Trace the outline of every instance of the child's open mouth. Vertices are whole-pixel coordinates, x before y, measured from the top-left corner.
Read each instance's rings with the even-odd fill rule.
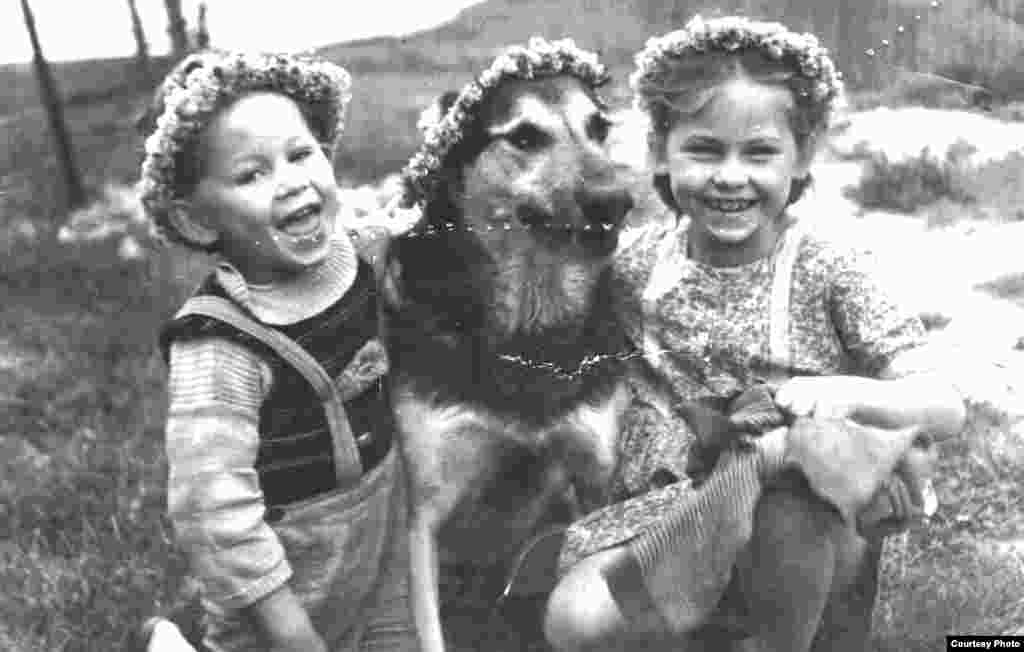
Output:
[[[278,221],[277,228],[289,236],[296,238],[310,237],[319,231],[322,225],[321,214],[321,205],[317,203],[305,205],[286,215]]]
[[[725,213],[732,213],[741,212],[749,209],[756,205],[757,200],[747,199],[724,199],[708,197],[703,197],[702,201],[705,205],[714,210]]]

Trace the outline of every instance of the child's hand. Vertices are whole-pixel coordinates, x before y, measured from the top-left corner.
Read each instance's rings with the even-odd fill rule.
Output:
[[[814,417],[818,419],[833,419],[854,418],[869,410],[877,402],[874,398],[879,391],[878,380],[854,376],[834,375],[836,376],[800,377],[792,378],[781,385],[776,393],[775,400],[778,406],[793,417]]]
[[[873,537],[884,536],[904,530],[916,519],[930,517],[938,507],[937,498],[931,483],[938,458],[938,446],[931,445],[925,447],[913,446],[901,461],[894,472],[867,506],[857,514],[858,531],[864,536]]]
[[[270,642],[271,652],[327,652],[326,644],[316,631],[307,613],[297,598],[288,586],[283,586],[252,606],[257,620],[261,622]]]
[[[853,516],[870,502],[878,490],[902,461],[906,464],[917,463],[916,459],[909,459],[907,453],[920,430],[915,427],[893,430],[863,426],[849,419],[798,418],[787,432],[785,457],[788,463],[802,472],[815,492],[836,507],[848,522],[852,522]]]

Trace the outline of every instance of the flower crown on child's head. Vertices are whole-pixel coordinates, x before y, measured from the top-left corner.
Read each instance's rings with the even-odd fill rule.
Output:
[[[507,78],[528,80],[565,74],[575,76],[593,90],[609,82],[610,77],[604,65],[600,63],[596,54],[577,47],[572,39],[549,41],[540,37],[532,37],[526,46],[512,46],[496,58],[490,67],[463,88],[447,111],[430,125],[431,113],[425,112],[418,127],[424,132],[424,140],[403,171],[404,191],[401,203],[406,207],[426,204],[436,193],[440,181],[438,177],[446,156],[465,136],[467,128],[476,117],[477,112],[487,94]]]
[[[841,99],[843,90],[842,74],[837,71],[827,51],[813,34],[793,32],[780,23],[755,21],[743,16],[720,17],[706,20],[697,14],[683,28],[658,37],[650,38],[641,52],[635,56],[636,69],[630,78],[636,108],[646,113],[650,112],[650,102],[644,91],[646,87],[656,86],[670,72],[673,61],[714,52],[729,54],[755,50],[770,59],[788,64],[802,82],[796,95],[797,103],[807,103],[823,107],[825,116],[829,115]]]
[[[140,124],[147,132],[138,191],[142,201],[151,218],[155,234],[162,239],[181,240],[180,235],[167,223],[172,201],[180,198],[177,186],[182,171],[176,169],[182,153],[193,147],[199,134],[218,111],[234,100],[250,92],[276,92],[290,98],[306,111],[315,135],[327,153],[331,153],[343,129],[345,112],[351,97],[351,76],[342,67],[318,58],[301,54],[255,53],[210,50],[190,55],[177,64],[158,89],[153,106]]]

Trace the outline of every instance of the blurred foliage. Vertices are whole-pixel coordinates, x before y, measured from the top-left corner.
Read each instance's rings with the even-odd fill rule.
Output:
[[[912,213],[941,199],[947,198],[959,203],[970,203],[977,199],[963,187],[964,167],[971,150],[950,151],[942,159],[936,156],[926,147],[918,156],[903,160],[891,160],[886,154],[879,152],[869,154],[865,162],[865,168],[860,184],[849,189],[846,195],[866,209],[892,210],[904,213]]]

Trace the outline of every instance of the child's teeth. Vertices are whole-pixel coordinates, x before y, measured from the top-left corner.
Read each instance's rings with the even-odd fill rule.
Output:
[[[312,209],[303,209],[302,211],[288,218],[282,228],[283,231],[289,235],[297,237],[307,235],[313,232],[319,227],[319,223],[317,219],[317,212]]]
[[[737,211],[742,210],[752,203],[752,202],[745,200],[711,200],[710,203],[714,208],[725,211]]]

